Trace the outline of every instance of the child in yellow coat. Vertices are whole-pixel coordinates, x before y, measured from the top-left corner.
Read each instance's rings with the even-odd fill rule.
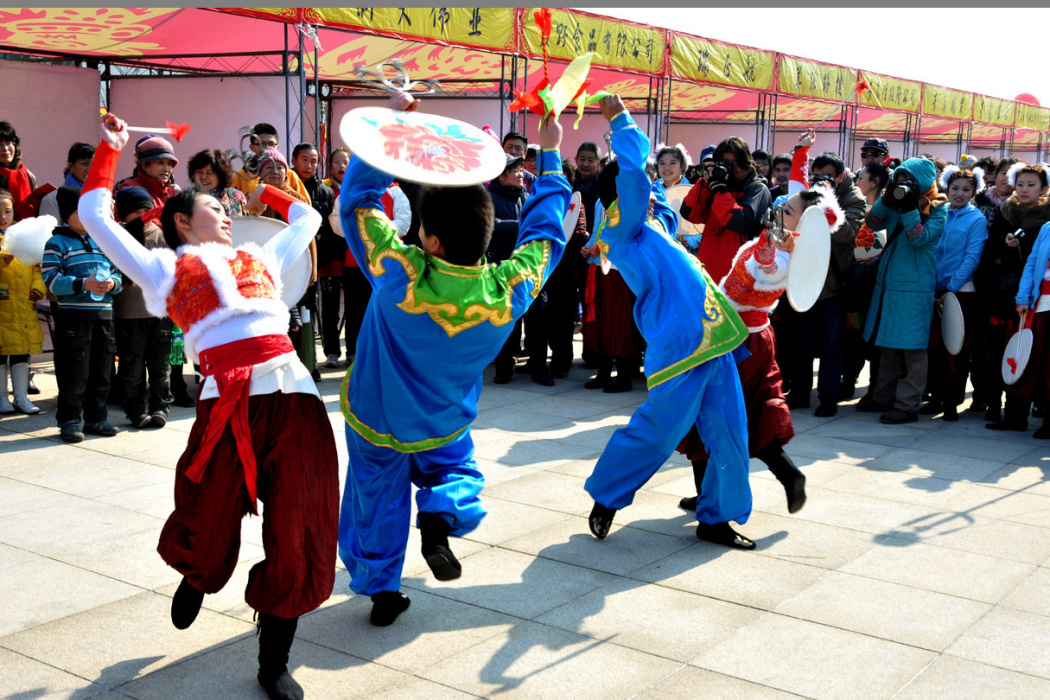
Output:
[[[8,253],[0,253],[0,414],[11,414],[17,410],[27,414],[35,414],[41,411],[28,400],[30,355],[41,353],[43,336],[34,306],[35,301],[44,297],[46,293],[39,265],[27,266]],[[6,231],[14,221],[14,200],[11,194],[4,190],[0,190],[0,244]],[[14,398],[13,405],[8,398],[8,377],[10,373]]]

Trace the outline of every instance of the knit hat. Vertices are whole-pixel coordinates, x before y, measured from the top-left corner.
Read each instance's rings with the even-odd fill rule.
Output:
[[[82,188],[68,185],[63,185],[57,189],[56,197],[62,224],[66,223],[71,215],[76,211],[81,193]]]
[[[150,134],[142,138],[136,143],[135,152],[135,163],[140,164],[154,161],[167,159],[172,161],[176,167],[179,161],[175,156],[170,142],[159,136]]]
[[[288,164],[286,160],[279,150],[271,147],[264,150],[259,157],[259,164],[260,172],[264,163],[272,161],[281,163],[288,169]]]
[[[138,186],[130,186],[122,188],[116,195],[115,202],[117,220],[123,221],[128,214],[143,209],[152,209],[154,205],[152,198],[145,188]]]

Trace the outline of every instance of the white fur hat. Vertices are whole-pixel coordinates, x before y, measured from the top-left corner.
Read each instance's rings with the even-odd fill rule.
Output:
[[[1022,170],[1030,165],[1022,161],[1012,165],[1008,171],[1008,181],[1011,186],[1016,186],[1016,179],[1021,170]],[[1035,167],[1041,168],[1045,174],[1049,183],[1050,181],[1050,169],[1044,164],[1039,164]]]
[[[654,152],[654,156],[660,153],[660,151],[666,148],[670,148],[679,151],[683,158],[684,162],[683,170],[693,165],[689,152],[682,143],[675,144],[673,147],[663,143],[658,143]]]
[[[845,215],[837,200],[834,191],[827,186],[818,184],[808,189],[812,192],[816,192],[820,197],[815,206],[819,207],[823,212],[829,225],[831,234],[835,232],[845,223],[846,219]]]
[[[947,191],[950,178],[955,173],[966,169],[956,165],[949,165],[943,170],[938,183],[942,192]],[[973,167],[972,172],[976,180],[976,186],[975,195],[983,191],[986,187],[984,180],[984,169],[977,167]],[[970,157],[970,161],[974,160]]]

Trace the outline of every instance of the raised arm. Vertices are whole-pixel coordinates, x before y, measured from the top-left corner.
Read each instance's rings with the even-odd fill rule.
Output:
[[[128,133],[124,122],[112,114],[108,114],[103,117],[100,127],[101,139],[79,201],[78,212],[82,224],[88,233],[114,265],[141,287],[158,294],[169,285],[172,272],[173,257],[158,250],[148,250],[134,239],[125,229],[114,221],[112,214],[112,192],[117,164],[121,150],[128,141]]]
[[[322,221],[321,215],[309,205],[298,200],[284,192],[261,183],[249,202],[250,205],[257,201],[263,205],[269,205],[287,220],[289,225],[266,243],[265,249],[275,256],[282,273],[296,261],[304,250],[313,242]]]
[[[638,233],[647,216],[652,185],[645,171],[646,158],[650,148],[650,140],[636,125],[618,96],[603,98],[600,105],[613,130],[612,147],[616,154],[619,170],[616,179],[617,205],[620,216],[619,224],[611,229],[607,228],[604,236],[615,235],[614,230],[623,236],[630,236]]]

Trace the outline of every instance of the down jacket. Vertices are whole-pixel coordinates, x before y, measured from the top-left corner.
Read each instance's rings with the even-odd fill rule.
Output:
[[[879,347],[909,350],[927,349],[935,298],[935,263],[937,246],[947,218],[947,205],[932,207],[928,215],[921,215],[918,210],[902,212],[886,207],[881,199],[873,205],[866,218],[868,225],[874,230],[887,228],[887,245],[881,257],[875,287],[865,325],[864,338]],[[910,158],[896,170],[911,173],[923,193],[935,184],[936,168],[932,162],[922,158]]]
[[[42,279],[39,265],[25,266],[15,258],[8,264],[0,257],[0,355],[40,354],[42,347],[43,335],[34,304],[30,299],[30,291],[35,290],[43,299],[47,291]],[[4,235],[0,233],[0,243]]]

